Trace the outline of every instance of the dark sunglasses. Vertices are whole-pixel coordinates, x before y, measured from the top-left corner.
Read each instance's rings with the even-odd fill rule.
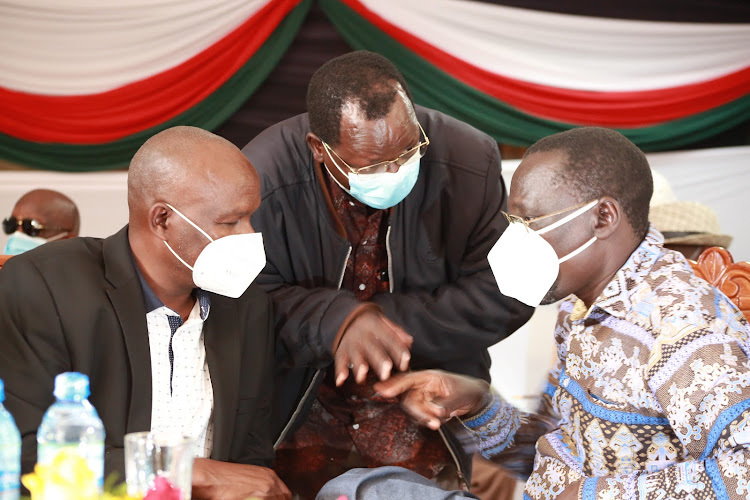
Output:
[[[34,219],[24,219],[20,220],[13,216],[3,219],[3,229],[6,234],[11,234],[17,231],[18,227],[20,227],[24,233],[30,236],[38,236],[42,230],[46,229],[55,230],[65,230],[65,228],[51,227],[43,225]]]

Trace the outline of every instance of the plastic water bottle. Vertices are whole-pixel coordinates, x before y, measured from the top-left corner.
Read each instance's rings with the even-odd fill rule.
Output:
[[[4,388],[4,383],[0,379],[0,500],[18,500],[20,493],[21,449],[21,437],[14,420],[12,416],[4,407],[2,403],[5,399]]]
[[[84,458],[95,477],[100,491],[103,485],[104,463],[104,444],[105,432],[102,422],[95,409],[87,399],[90,393],[88,376],[75,372],[66,372],[56,376],[54,392],[57,401],[50,406],[43,418],[37,433],[38,453],[37,462],[41,464],[51,464],[61,450],[70,450]]]

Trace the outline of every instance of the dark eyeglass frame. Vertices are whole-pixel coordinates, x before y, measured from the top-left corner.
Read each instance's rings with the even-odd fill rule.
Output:
[[[420,142],[415,146],[406,151],[393,160],[383,161],[367,166],[359,168],[352,167],[343,160],[325,141],[320,140],[325,149],[334,155],[353,174],[369,174],[386,172],[389,166],[394,163],[400,167],[407,161],[412,158],[415,153],[421,158],[426,154],[426,150],[430,143],[430,141],[419,122],[417,122],[420,131],[425,140]]]
[[[2,223],[4,232],[9,235],[17,231],[19,227],[26,234],[33,237],[38,236],[42,230],[53,230],[70,231],[70,229],[60,227],[46,226],[34,219],[29,218],[19,219],[14,216],[10,216],[5,218]]]

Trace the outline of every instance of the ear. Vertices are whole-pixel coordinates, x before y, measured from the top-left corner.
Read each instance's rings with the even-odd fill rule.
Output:
[[[168,231],[172,215],[174,215],[173,211],[164,203],[158,202],[153,205],[149,210],[148,215],[148,221],[149,229],[161,239],[166,241],[168,238]]]
[[[324,163],[325,149],[322,140],[315,134],[310,131],[306,136],[306,142],[313,155],[314,160],[318,163]]]
[[[596,220],[594,234],[599,240],[605,240],[614,234],[623,220],[623,215],[622,208],[618,201],[611,197],[607,196],[601,198],[598,204],[595,208],[596,212]]]

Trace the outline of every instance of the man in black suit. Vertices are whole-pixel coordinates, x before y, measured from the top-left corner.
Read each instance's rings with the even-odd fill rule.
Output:
[[[264,292],[249,284],[265,263],[262,240],[252,229],[249,216],[259,207],[259,179],[251,163],[229,142],[206,131],[190,127],[175,127],[155,135],[142,146],[131,162],[128,180],[129,224],[109,239],[79,238],[48,244],[13,258],[0,270],[0,377],[5,381],[6,405],[15,418],[23,438],[23,472],[30,472],[36,460],[36,430],[46,409],[53,401],[53,379],[59,372],[76,371],[87,374],[92,382],[90,399],[106,426],[105,473],[124,470],[123,438],[126,433],[174,426],[195,429],[197,444],[193,475],[193,498],[289,498],[289,491],[268,466],[273,454],[270,429],[270,403],[274,343],[270,302]]]

